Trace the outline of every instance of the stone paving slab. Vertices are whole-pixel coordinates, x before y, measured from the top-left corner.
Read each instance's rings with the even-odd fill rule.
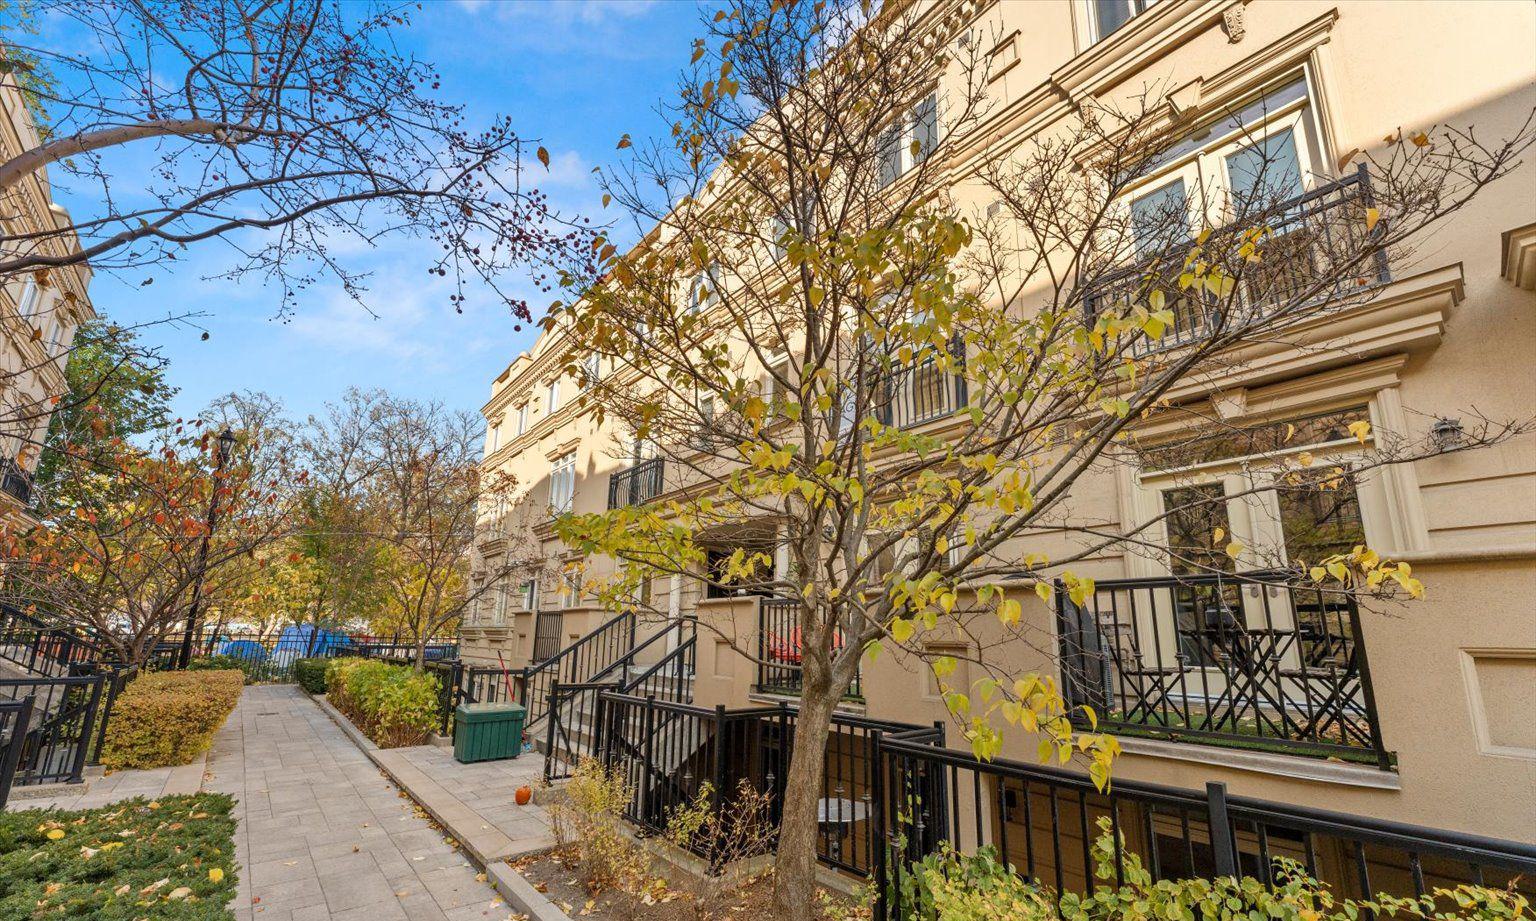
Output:
[[[538,804],[515,805],[515,791],[523,785],[537,786],[542,778],[542,757],[532,750],[512,759],[462,764],[454,759],[451,748],[429,745],[380,750],[365,739],[333,708],[322,702],[322,708],[357,742],[362,751],[448,831],[481,865],[486,867],[514,856],[552,847],[555,843],[547,812]]]
[[[205,789],[230,793],[237,798],[237,857],[243,867],[234,912],[237,921],[502,921],[513,914],[479,871],[412,803],[309,697],[293,686],[252,686],[217,737],[209,757]]]
[[[54,808],[73,810],[96,808],[139,796],[154,798],[170,795],[195,793],[200,790],[205,769],[206,753],[187,765],[141,770],[126,770],[93,777],[80,784],[48,784],[46,794],[36,796],[25,786],[15,786],[5,807],[7,811]]]

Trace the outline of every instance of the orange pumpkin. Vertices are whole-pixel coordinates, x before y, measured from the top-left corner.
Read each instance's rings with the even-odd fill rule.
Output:
[[[520,806],[526,805],[530,802],[532,795],[532,791],[529,786],[524,785],[516,789],[515,794],[515,802]]]

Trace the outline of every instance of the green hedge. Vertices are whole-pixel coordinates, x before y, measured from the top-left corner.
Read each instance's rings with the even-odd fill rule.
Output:
[[[326,690],[326,670],[331,660],[322,658],[306,658],[296,660],[292,666],[292,672],[297,683],[306,691],[312,694],[324,694]]]
[[[101,760],[107,769],[150,768],[189,763],[210,746],[215,734],[239,700],[246,676],[239,670],[159,672],[142,675],[130,683],[115,702],[107,729]]]
[[[245,674],[245,684],[251,684],[254,679],[251,673],[253,663],[249,660],[227,655],[214,655],[210,656],[195,657],[188,662],[187,669],[191,671],[214,671],[237,670]]]
[[[154,801],[138,798],[95,809],[71,812],[32,810],[0,813],[0,919],[66,918],[111,921],[228,921],[237,882],[231,797],[221,794],[202,793],[188,796],[170,796]]]
[[[326,673],[326,691],[331,703],[379,746],[389,748],[422,744],[428,741],[437,724],[440,686],[436,676],[416,672],[411,668],[368,659],[345,658],[330,660]]]

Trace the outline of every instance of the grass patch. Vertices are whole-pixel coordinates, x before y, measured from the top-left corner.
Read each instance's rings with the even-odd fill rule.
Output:
[[[227,906],[235,894],[233,799],[223,794],[201,793],[150,800],[138,798],[100,808],[80,811],[32,810],[0,813],[0,921],[48,918],[120,921],[227,921],[232,916]]]

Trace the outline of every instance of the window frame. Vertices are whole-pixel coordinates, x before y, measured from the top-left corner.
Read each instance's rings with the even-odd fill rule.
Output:
[[[549,510],[552,516],[571,513],[574,509],[576,461],[576,452],[572,450],[559,455],[551,460],[548,501]],[[558,496],[561,501],[557,502],[556,485],[562,486]]]
[[[936,88],[926,93],[899,115],[878,135],[876,155],[876,184],[878,189],[888,188],[928,159],[938,147],[943,133],[939,109],[938,92]],[[912,141],[919,140],[918,132],[921,121],[919,113],[926,108],[931,111],[931,145],[921,148],[916,155],[911,150]]]

